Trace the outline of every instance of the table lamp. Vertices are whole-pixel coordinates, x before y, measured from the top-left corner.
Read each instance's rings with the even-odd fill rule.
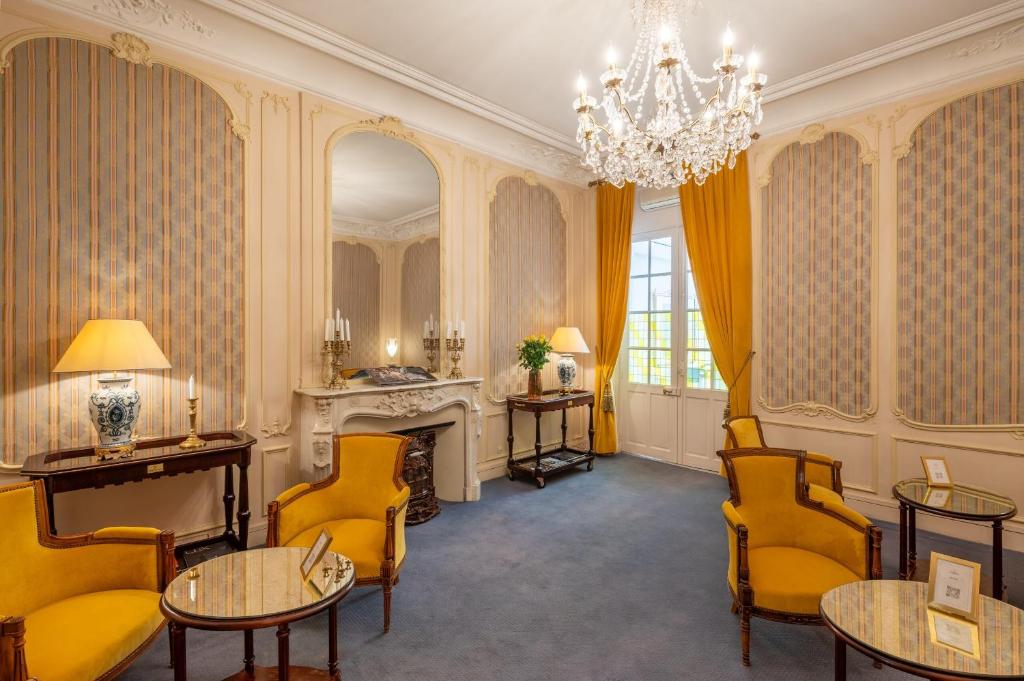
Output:
[[[113,372],[97,379],[101,387],[92,393],[89,400],[89,412],[100,442],[96,452],[100,459],[118,456],[130,456],[135,447],[131,437],[140,412],[140,394],[131,384],[132,376],[118,375],[117,371],[172,368],[143,322],[135,320],[111,319],[92,319],[87,321],[53,369],[53,373],[94,372]]]
[[[579,329],[575,327],[558,327],[552,336],[550,341],[553,351],[561,355],[557,365],[558,376],[561,384],[560,394],[568,394],[572,392],[577,372],[576,362],[573,355],[577,353],[589,353],[589,349],[585,342]]]

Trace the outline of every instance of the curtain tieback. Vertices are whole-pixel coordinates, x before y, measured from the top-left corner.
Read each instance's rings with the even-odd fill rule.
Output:
[[[601,408],[603,412],[610,413],[615,413],[614,397],[610,380],[606,379],[604,383],[604,387],[601,400]]]

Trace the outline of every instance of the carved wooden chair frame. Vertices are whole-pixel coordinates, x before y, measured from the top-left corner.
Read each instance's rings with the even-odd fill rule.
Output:
[[[0,488],[0,494],[29,487],[33,487],[37,541],[44,547],[54,549],[65,549],[102,544],[138,544],[154,546],[157,564],[156,569],[158,591],[162,593],[176,575],[177,566],[174,554],[174,532],[167,530],[160,532],[158,536],[152,539],[105,536],[97,537],[93,532],[59,536],[50,533],[46,497],[42,481],[36,480]],[[30,679],[25,653],[25,638],[26,630],[24,616],[5,616],[0,613],[0,681],[26,681]],[[119,663],[99,677],[97,681],[106,681],[116,678],[148,648],[160,633],[160,627]]]
[[[279,521],[281,510],[298,499],[315,492],[328,488],[339,480],[341,475],[340,454],[341,439],[350,437],[369,436],[393,438],[401,441],[396,458],[392,481],[396,488],[396,495],[408,487],[402,476],[407,449],[413,438],[389,433],[348,433],[335,435],[333,442],[331,474],[325,478],[310,484],[309,487],[283,502],[271,501],[268,506],[267,548],[280,545],[279,528]],[[393,588],[399,583],[399,574],[405,559],[395,562],[395,546],[396,520],[401,511],[408,506],[409,496],[399,506],[389,506],[385,513],[385,536],[384,557],[378,577],[356,577],[355,586],[363,586],[378,585],[382,587],[384,603],[384,633],[390,630],[390,614]]]
[[[827,508],[824,503],[811,499],[808,494],[808,486],[805,480],[806,451],[767,448],[742,448],[716,452],[724,464],[731,494],[729,500],[737,510],[741,505],[738,482],[733,459],[751,456],[773,456],[796,458],[796,470],[794,493],[796,503],[801,506],[829,516],[864,534],[866,562],[865,573],[871,579],[882,579],[881,543],[882,530],[873,524],[863,527],[839,513]],[[750,666],[750,618],[755,617],[786,623],[812,625],[823,625],[821,616],[802,613],[793,613],[755,606],[753,589],[750,584],[750,573],[748,561],[748,528],[743,524],[735,525],[726,517],[726,522],[735,534],[736,548],[737,585],[739,594],[730,590],[733,599],[731,611],[741,617],[742,664]]]
[[[726,444],[729,449],[739,449],[738,438],[731,426],[732,422],[742,419],[753,419],[756,426],[761,448],[771,449],[765,440],[761,422],[758,415],[750,415],[729,417],[723,421],[722,427],[726,432]],[[807,460],[808,465],[830,466],[831,486],[832,490],[843,497],[843,487],[841,473],[842,461],[833,459],[830,464],[811,460]]]

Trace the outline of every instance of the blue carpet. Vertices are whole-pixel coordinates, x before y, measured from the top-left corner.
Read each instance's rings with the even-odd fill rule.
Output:
[[[341,667],[345,681],[416,680],[484,681],[703,680],[747,679],[793,681],[832,679],[832,638],[826,629],[752,620],[752,668],[741,667],[738,619],[729,612],[726,535],[719,507],[728,490],[723,478],[625,455],[597,460],[594,472],[577,472],[552,480],[543,491],[523,481],[492,480],[484,484],[479,503],[445,504],[442,514],[428,523],[407,529],[409,556],[396,589],[391,633],[383,636],[380,590],[356,590],[343,601],[340,618]],[[189,678],[198,681],[219,680],[241,669],[242,634],[188,631]],[[326,616],[320,616],[292,626],[291,663],[326,666]],[[121,677],[127,681],[171,679],[165,635]],[[919,556],[933,549],[989,563],[989,548],[919,533]],[[849,653],[849,678],[876,681],[913,678],[889,669],[876,670],[863,655]],[[1024,589],[1024,555],[1006,553],[1011,597],[1019,606]],[[276,664],[276,641],[272,629],[256,633],[257,664]],[[895,578],[897,532],[884,523],[885,577]]]

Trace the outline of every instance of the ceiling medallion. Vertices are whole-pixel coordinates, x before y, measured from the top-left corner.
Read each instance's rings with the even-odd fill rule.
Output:
[[[639,186],[661,188],[681,185],[692,179],[699,185],[724,166],[733,167],[737,156],[758,136],[752,130],[762,119],[761,92],[767,78],[758,70],[759,58],[753,51],[746,60],[747,74],[738,76],[745,59],[733,51],[733,33],[726,27],[722,56],[713,63],[714,76],[701,77],[691,68],[679,29],[681,12],[694,13],[701,0],[632,0],[631,13],[639,36],[626,68],[617,65],[614,50],[609,49],[607,70],[599,77],[604,90],[601,102],[588,95],[582,73],[577,84],[579,95],[572,103],[579,120],[577,139],[584,153],[583,165],[617,187],[631,181]],[[643,118],[652,73],[654,77],[653,116]],[[603,109],[606,124],[599,123],[594,114]]]

